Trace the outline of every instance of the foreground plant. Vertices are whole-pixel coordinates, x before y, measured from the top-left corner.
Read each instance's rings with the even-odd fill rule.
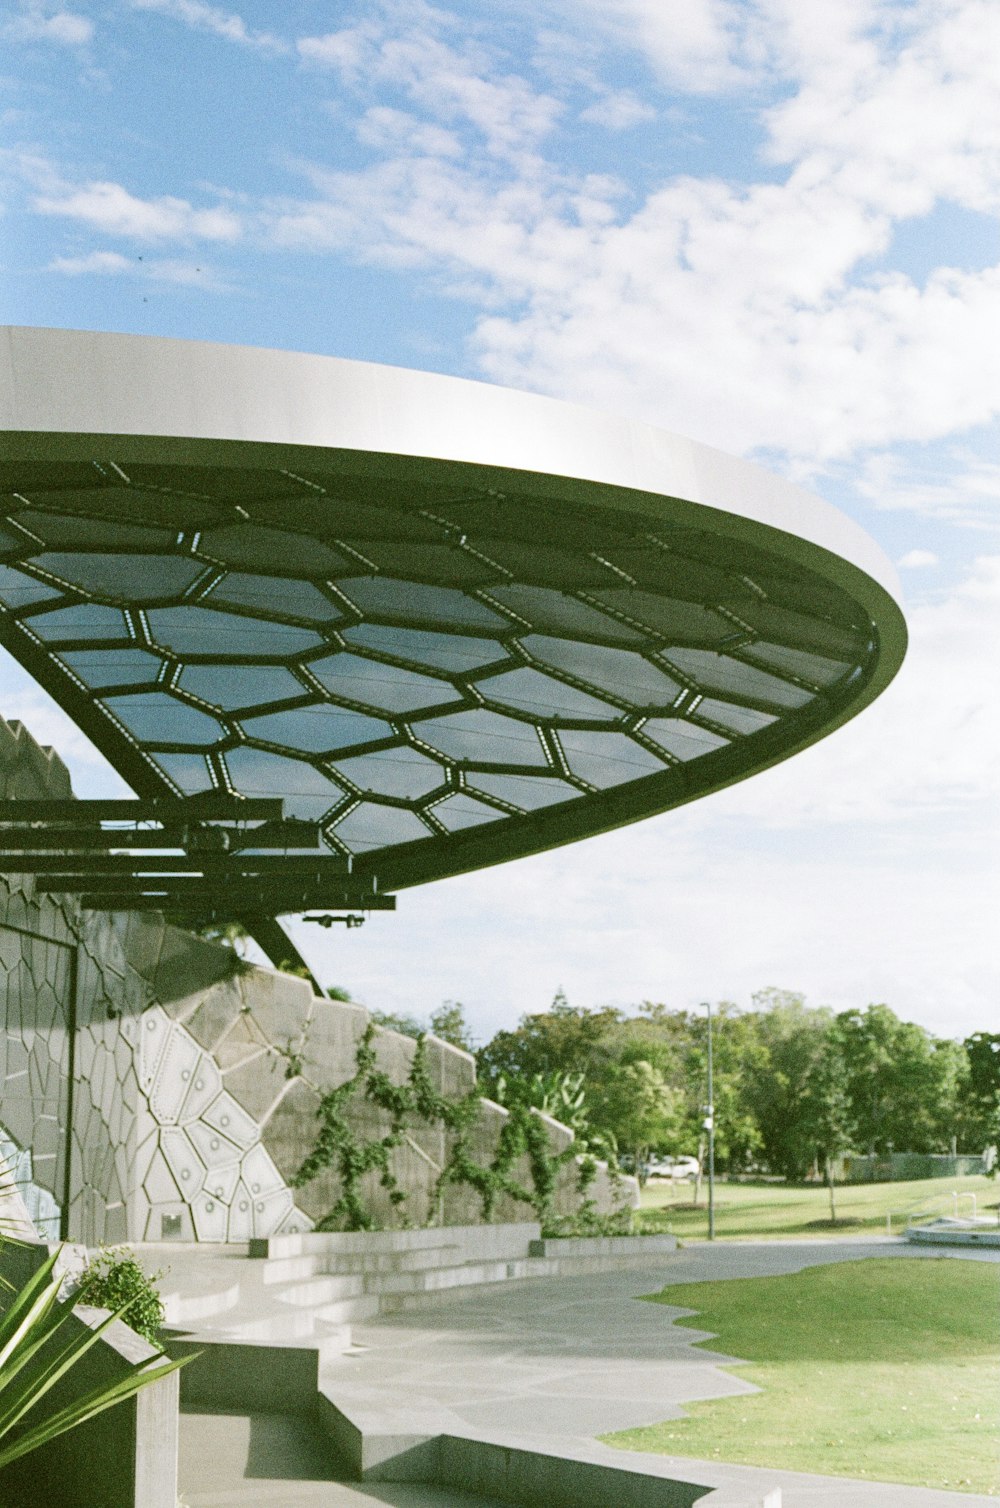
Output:
[[[159,1360],[155,1357],[129,1365],[127,1374],[111,1384],[101,1385],[53,1412],[37,1418],[35,1412],[55,1387],[130,1307],[132,1298],[94,1327],[68,1326],[82,1293],[60,1300],[61,1277],[56,1271],[61,1252],[55,1251],[20,1288],[0,1278],[0,1469],[156,1382],[193,1358]]]

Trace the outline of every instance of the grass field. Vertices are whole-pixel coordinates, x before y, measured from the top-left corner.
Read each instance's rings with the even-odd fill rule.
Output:
[[[976,1194],[978,1213],[996,1214],[1000,1190],[997,1183],[980,1175],[961,1178],[844,1186],[836,1188],[837,1227],[830,1226],[828,1192],[823,1185],[788,1185],[772,1183],[741,1184],[717,1182],[715,1193],[716,1236],[722,1238],[817,1236],[885,1231],[887,1213],[892,1215],[892,1230],[898,1234],[905,1224],[905,1213],[930,1207],[949,1214],[953,1209],[952,1191],[959,1192],[958,1213],[969,1214],[973,1206],[968,1194]],[[699,1207],[692,1205],[693,1185],[673,1185],[652,1180],[644,1187],[637,1225],[647,1231],[668,1230],[681,1237],[707,1237],[707,1184],[703,1182]]]
[[[762,1392],[688,1405],[687,1417],[607,1436],[606,1442],[619,1448],[995,1495],[1000,1494],[1000,1264],[977,1261],[885,1258],[812,1267],[791,1275],[667,1287],[651,1300],[698,1311],[680,1322],[714,1334],[706,1346],[747,1360],[738,1373]]]

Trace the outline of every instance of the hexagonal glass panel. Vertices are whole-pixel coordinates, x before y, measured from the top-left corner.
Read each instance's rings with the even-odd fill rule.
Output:
[[[308,668],[320,683],[333,695],[392,713],[406,713],[461,700],[459,693],[447,682],[402,668],[364,659],[346,651],[310,663]]]
[[[340,611],[312,582],[281,577],[230,572],[212,591],[210,597],[203,599],[206,603],[225,602],[265,613],[316,621],[330,621],[343,617]]]
[[[117,649],[69,651],[61,656],[62,662],[87,685],[94,689],[130,684],[155,682],[162,663],[158,657],[142,649],[121,648]]]
[[[588,556],[585,552],[559,548],[536,540],[513,540],[477,534],[473,542],[476,550],[501,566],[523,582],[544,586],[557,579],[566,590],[596,587],[614,583],[615,577],[608,567]]]
[[[155,757],[155,762],[185,795],[195,794],[213,789],[213,783],[206,759],[202,755],[179,753],[158,753]]]
[[[744,707],[711,697],[702,697],[692,710],[693,715],[716,723],[736,733],[743,735],[751,734],[771,725],[778,720],[776,716],[755,709]]]
[[[546,755],[536,730],[533,726],[485,709],[472,709],[412,725],[413,732],[424,742],[455,759],[483,764],[547,766]]]
[[[200,552],[225,565],[256,571],[265,566],[271,571],[326,579],[341,572],[347,563],[344,557],[311,535],[301,535],[256,525],[247,524],[211,529],[201,535],[198,546]]]
[[[305,762],[260,750],[245,747],[228,752],[225,761],[233,788],[244,796],[285,797],[285,815],[315,820],[324,815],[343,795],[342,788],[331,779]]]
[[[322,753],[390,737],[393,731],[390,724],[363,714],[325,704],[314,705],[242,719],[242,726],[248,737],[256,738],[311,753]]]
[[[489,596],[512,610],[538,630],[560,632],[564,631],[614,643],[641,643],[644,636],[634,629],[620,623],[577,599],[555,590],[527,585],[514,584],[489,588]]]
[[[574,730],[560,732],[559,739],[569,767],[573,773],[593,786],[604,789],[661,772],[666,766],[650,752],[633,741],[626,735],[620,733]]]
[[[553,719],[613,721],[621,715],[619,709],[528,666],[479,681],[478,687],[485,699],[549,720]]]
[[[445,624],[472,629],[502,629],[510,627],[509,620],[480,601],[455,589],[384,577],[361,577],[337,583],[339,587],[363,614],[391,619],[416,620],[430,625]]]
[[[217,741],[224,732],[221,724],[207,714],[187,705],[164,692],[143,692],[133,695],[128,694],[105,701],[103,705],[142,743],[194,744],[210,745]]]
[[[94,604],[75,604],[31,618],[31,630],[44,640],[54,642],[129,640],[130,636],[124,616],[119,610]]]
[[[32,486],[24,490],[30,505],[65,515],[73,513],[116,532],[121,521],[131,528],[131,520],[137,520],[143,529],[158,527],[169,531],[173,539],[178,529],[199,528],[214,521],[218,511],[213,503],[200,496],[184,496],[184,488],[192,482],[190,468],[173,468],[173,476],[154,478],[154,488],[166,487],[169,491],[148,490],[138,486],[115,486],[97,485],[49,490]],[[109,536],[109,543],[113,546],[115,536]]]
[[[837,683],[852,667],[851,663],[764,641],[759,641],[744,647],[742,653],[779,671],[784,671],[817,685],[827,687]]]
[[[841,658],[853,662],[866,658],[867,633],[848,629],[820,618],[811,617],[771,602],[763,602],[755,598],[751,603],[741,605],[739,611],[741,617],[769,640],[789,642],[806,650],[836,659]]]
[[[478,825],[507,819],[509,814],[500,811],[476,800],[472,797],[463,793],[457,793],[437,803],[431,809],[434,817],[450,832],[463,830]]]
[[[734,625],[720,614],[698,604],[644,592],[630,588],[615,588],[591,593],[593,597],[644,625],[656,636],[690,639],[699,643],[714,644],[734,633]]]
[[[181,689],[223,710],[232,710],[285,700],[305,694],[305,688],[286,667],[278,666],[238,666],[220,664],[184,667],[177,683]]]
[[[361,852],[430,837],[431,831],[414,812],[369,802],[362,802],[335,825],[333,835],[353,852]]]
[[[530,635],[521,639],[522,646],[535,659],[563,671],[637,707],[670,706],[680,690],[680,683],[633,652],[561,639]]]
[[[813,700],[813,694],[754,667],[725,655],[706,650],[690,649],[672,646],[664,653],[704,689],[728,691],[751,700],[761,699],[783,707],[799,708]]]
[[[62,594],[50,584],[41,582],[10,566],[0,564],[0,602],[15,610],[43,601],[60,597]]]
[[[343,637],[352,644],[432,668],[461,674],[504,659],[507,653],[503,645],[495,640],[471,637],[459,634],[440,633],[425,629],[411,629],[364,622],[343,630]]]
[[[480,791],[527,811],[531,811],[581,796],[581,791],[556,777],[535,776],[508,774],[490,774],[471,771],[465,780],[470,791]]]
[[[153,601],[182,594],[204,571],[204,565],[187,557],[176,555],[137,555],[69,553],[45,553],[34,558],[34,565],[87,594],[111,598],[125,603]]]
[[[195,606],[179,606],[149,610],[148,617],[151,636],[156,643],[181,655],[276,658],[289,656],[320,647],[324,642],[320,636],[308,630]]]
[[[641,732],[676,758],[683,761],[694,759],[728,745],[730,740],[687,721],[682,718],[649,719],[642,724]]]
[[[453,545],[435,542],[399,541],[372,539],[358,544],[359,551],[378,566],[381,571],[404,577],[418,576],[454,586],[474,586],[497,578],[498,572],[483,561]],[[349,536],[340,536],[349,542]]]
[[[24,537],[0,526],[0,552],[5,554],[15,552],[19,554],[25,553],[26,543]]]
[[[147,528],[142,526],[63,514],[50,514],[29,510],[17,514],[17,521],[52,548],[73,549],[96,551],[136,549],[153,552],[169,549],[177,535],[169,530]]]
[[[418,751],[407,746],[399,746],[388,749],[337,761],[336,769],[347,777],[360,790],[398,798],[416,800],[445,784],[446,774],[444,767]]]

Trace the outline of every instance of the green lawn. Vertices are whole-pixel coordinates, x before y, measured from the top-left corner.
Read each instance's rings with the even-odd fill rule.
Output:
[[[892,1228],[898,1235],[905,1224],[905,1213],[930,1206],[949,1215],[953,1211],[952,1191],[960,1192],[959,1213],[971,1213],[970,1192],[976,1195],[979,1214],[996,1214],[999,1191],[997,1183],[980,1175],[960,1178],[843,1186],[836,1189],[837,1227],[830,1226],[828,1191],[822,1185],[742,1184],[717,1182],[715,1193],[716,1233],[718,1238],[795,1237],[886,1231],[886,1213],[893,1215]],[[681,1237],[699,1238],[707,1236],[707,1183],[703,1183],[699,1207],[692,1207],[693,1185],[651,1181],[644,1187],[638,1226],[648,1231],[669,1230]]]
[[[818,1266],[791,1275],[671,1286],[649,1299],[698,1312],[678,1322],[714,1334],[706,1346],[747,1360],[738,1373],[761,1389],[760,1393],[688,1405],[687,1417],[604,1437],[609,1444],[626,1449],[997,1495],[1000,1481],[1000,1264],[977,1261],[885,1258]]]

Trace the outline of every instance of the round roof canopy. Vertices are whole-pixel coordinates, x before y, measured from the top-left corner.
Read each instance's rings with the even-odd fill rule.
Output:
[[[535,396],[432,375],[318,357],[136,337],[22,329],[4,331],[0,387],[0,629],[3,642],[68,711],[141,796],[206,792],[284,797],[287,813],[321,821],[326,844],[390,890],[527,854],[661,812],[756,772],[822,737],[871,702],[898,670],[906,640],[890,567],[864,533],[825,503],[758,469],[672,435]]]

